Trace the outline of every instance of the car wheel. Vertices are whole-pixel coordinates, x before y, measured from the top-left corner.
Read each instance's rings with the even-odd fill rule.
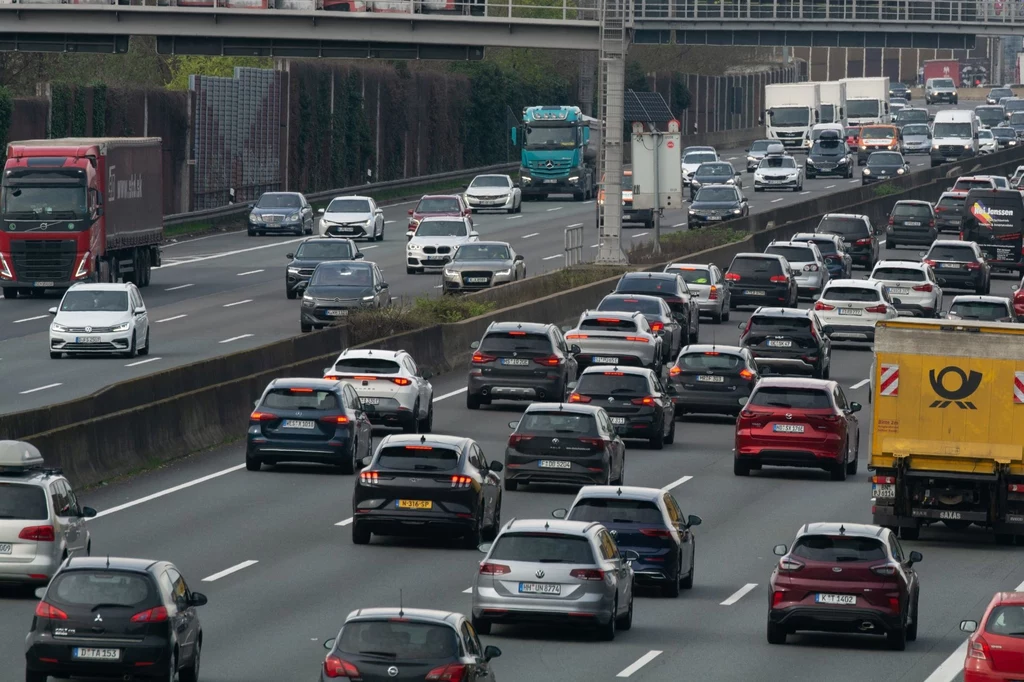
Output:
[[[501,527],[501,496],[499,495],[495,504],[495,509],[493,513],[491,523],[483,533],[482,536],[483,540],[489,542],[495,539]]]
[[[296,299],[297,297],[297,292],[293,290],[289,289],[286,288],[286,295],[287,299],[292,300]]]
[[[121,355],[126,358],[133,358],[137,355],[137,351],[136,338],[135,334],[133,333],[129,349]]]
[[[247,453],[245,460],[246,468],[249,471],[260,471],[262,466],[262,461],[254,457],[250,457]]]
[[[918,632],[919,612],[919,596],[915,594],[911,611],[911,615],[912,619],[906,630],[906,640],[911,642],[916,641]]]
[[[483,526],[482,511],[479,512],[474,526],[462,536],[462,546],[467,549],[477,549],[481,543]]]
[[[467,409],[472,410],[479,410],[482,403],[481,398],[471,393],[467,392],[466,401],[466,405]]]
[[[25,682],[47,682],[48,678],[47,674],[43,672],[34,671],[26,669],[25,674]]]
[[[781,626],[773,623],[769,620],[767,624],[767,640],[769,644],[779,645],[783,645],[786,643],[787,633],[785,629]]]
[[[419,433],[430,433],[432,429],[433,416],[433,409],[432,402],[430,407],[429,407],[427,415],[424,419],[420,420],[419,427]]]
[[[184,669],[179,672],[179,682],[198,682],[199,678],[200,663],[201,657],[201,642],[197,641],[195,647],[192,664],[188,668]]]
[[[613,608],[610,614],[608,624],[599,626],[598,637],[601,641],[613,641],[615,637],[618,606],[617,596],[613,604]]]
[[[692,589],[694,584],[695,559],[692,554],[689,571],[686,577],[680,580],[680,584],[683,589]],[[691,544],[693,541],[691,537]]]
[[[303,323],[300,323],[300,328],[302,333],[308,333],[312,331],[312,325]]]
[[[852,453],[853,457],[852,461],[848,461],[846,467],[846,472],[848,476],[853,476],[857,474],[859,465],[859,458],[858,453]]]
[[[473,628],[477,631],[478,635],[490,635],[492,627],[492,622],[474,617],[473,616],[472,621]]]
[[[344,475],[353,475],[356,469],[356,461],[359,449],[358,442],[353,442],[351,448],[351,452],[340,452],[341,458],[336,464],[338,471]]]
[[[360,545],[366,545],[370,543],[372,534],[369,528],[365,523],[358,521],[353,521],[351,534],[353,544]]]
[[[633,617],[634,600],[633,600],[632,591],[631,594],[627,613],[618,620],[616,624],[616,628],[623,631],[627,631],[631,629]]]
[[[174,682],[175,678],[177,675],[177,656],[176,652],[172,652],[169,658],[169,662],[168,669],[164,672],[159,674],[155,679],[159,682]]]
[[[416,416],[419,412],[419,403],[417,402],[414,406],[410,417],[406,422],[402,424],[402,431],[405,433],[417,433],[420,421]]]
[[[833,463],[830,469],[831,480],[836,481],[845,481],[847,477],[847,462],[841,460]]]
[[[712,313],[712,322],[715,324],[721,324],[724,319],[723,310],[719,310],[716,312]]]
[[[506,477],[503,481],[503,486],[504,490],[509,491],[516,491],[518,488],[518,482],[514,480],[507,479]]]
[[[147,329],[145,346],[137,352],[141,356],[147,356],[150,354],[151,340],[151,329]]]
[[[912,527],[900,527],[899,531],[900,539],[903,540],[915,541],[919,539],[920,531],[920,525],[916,525]]]
[[[669,432],[665,438],[665,444],[673,444],[675,439],[675,421],[674,417],[670,420],[671,424],[669,428]]]
[[[721,319],[724,321],[730,321],[730,311],[732,308],[731,301],[730,297],[730,305],[723,307],[721,315]]]
[[[894,249],[898,248],[898,244],[896,240],[891,237],[890,236],[887,240],[887,244],[888,248],[893,249]]]
[[[657,433],[649,439],[649,447],[654,450],[662,450],[664,446],[665,442],[665,438],[663,429],[658,429]]]
[[[738,458],[734,458],[734,476],[749,476],[751,468],[750,464],[741,460]]]
[[[671,598],[676,598],[680,595],[681,585],[678,577],[682,570],[682,563],[681,556],[677,556],[677,571],[676,578],[666,581],[662,586],[662,593],[664,597]]]
[[[903,651],[906,649],[907,635],[907,627],[904,620],[898,627],[888,631],[886,634],[887,645],[890,650],[899,651]]]

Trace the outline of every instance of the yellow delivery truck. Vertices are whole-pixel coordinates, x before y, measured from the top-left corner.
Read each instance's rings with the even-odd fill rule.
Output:
[[[1024,325],[966,321],[899,319],[877,322],[872,382],[874,423],[870,463],[873,519],[876,524],[899,530],[904,538],[915,539],[923,525],[940,523],[958,530],[973,524],[994,530],[998,544],[1013,544],[1015,536],[1024,536]]]

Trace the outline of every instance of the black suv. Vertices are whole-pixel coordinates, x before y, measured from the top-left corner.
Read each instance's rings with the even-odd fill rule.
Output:
[[[602,407],[608,414],[619,436],[624,439],[646,439],[654,449],[662,449],[663,445],[673,443],[675,436],[674,404],[671,395],[655,372],[646,368],[597,366],[588,368],[582,373],[569,398],[570,403],[583,403]]]
[[[494,322],[489,326],[481,340],[472,344],[473,353],[469,370],[466,403],[468,409],[475,410],[496,400],[537,400],[564,401],[569,384],[577,375],[577,361],[574,355],[581,351],[577,345],[569,346],[556,325],[541,323]]]
[[[826,335],[816,314],[812,310],[775,308],[759,308],[746,322],[739,325],[741,329],[740,345],[750,349],[762,373],[810,375],[817,378],[829,379],[831,359],[831,343]]]
[[[960,289],[973,290],[978,294],[986,295],[990,293],[991,277],[990,267],[977,243],[954,240],[936,240],[923,258],[923,262],[931,266],[942,287]]]
[[[673,272],[652,273],[647,272],[624,273],[612,294],[656,295],[666,301],[682,327],[683,346],[696,341],[699,335],[699,297],[691,291],[682,277]]]
[[[844,140],[840,138],[838,132],[829,130],[823,132],[817,141],[815,141],[806,158],[805,177],[809,179],[826,176],[837,176],[845,178],[853,178],[854,172],[854,160]]]
[[[286,295],[288,299],[295,299],[307,286],[317,265],[322,262],[354,260],[363,258],[364,254],[360,252],[354,241],[346,238],[311,238],[302,242],[294,253],[288,253],[286,258],[290,259],[286,272]]]
[[[744,347],[701,344],[689,346],[681,353],[669,371],[669,379],[677,415],[692,413],[707,413],[737,415],[759,379],[759,371],[751,351]]]
[[[798,287],[795,276],[790,265],[786,259],[774,254],[752,253],[740,253],[735,256],[724,277],[731,285],[731,294],[730,308],[734,309],[740,306],[771,304],[796,307],[798,299]]]
[[[815,230],[816,233],[826,233],[839,235],[843,240],[855,264],[860,265],[868,269],[873,268],[879,254],[879,246],[877,236],[869,218],[865,215],[833,213],[824,215]]]
[[[207,603],[205,595],[190,591],[179,570],[170,562],[114,557],[72,557],[63,564],[50,583],[37,607],[26,642],[26,682],[46,682],[48,677],[94,677],[135,679],[142,670],[157,680],[173,680],[177,674],[181,682],[197,682],[203,633],[196,608]]]
[[[938,230],[935,209],[929,202],[917,200],[902,200],[896,202],[889,217],[886,231],[888,248],[896,248],[900,245],[930,245],[938,236]]]
[[[962,226],[963,218],[963,212],[966,197],[958,193],[944,192],[934,206],[937,230],[941,232],[946,231],[959,232]]]

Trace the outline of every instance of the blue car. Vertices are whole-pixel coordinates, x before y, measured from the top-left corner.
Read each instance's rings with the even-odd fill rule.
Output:
[[[823,233],[798,233],[790,241],[797,242],[802,241],[815,243],[825,260],[827,269],[832,280],[837,279],[850,278],[852,271],[852,257],[846,249],[843,240],[839,235]]]

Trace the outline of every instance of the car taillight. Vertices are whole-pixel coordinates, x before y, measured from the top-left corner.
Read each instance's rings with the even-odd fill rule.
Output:
[[[672,366],[669,370],[669,376],[673,377],[678,376],[682,373],[682,369],[677,366]]]
[[[774,283],[780,283],[787,282],[788,280],[787,276],[783,275],[776,275],[770,277],[770,281]]]
[[[874,573],[878,575],[891,576],[895,575],[896,571],[896,566],[889,564],[885,564],[872,567],[870,570]]]
[[[785,557],[779,561],[779,570],[781,571],[790,572],[802,569],[805,566],[801,562]]]
[[[168,619],[168,613],[166,607],[161,606],[149,609],[136,614],[129,620],[136,623],[149,623],[166,622]]]
[[[360,679],[360,674],[356,666],[334,655],[328,655],[324,662],[324,673],[327,678],[347,678],[351,680],[355,680]]]
[[[931,267],[935,267],[936,265],[936,261],[929,259],[924,259],[923,263]]]
[[[803,270],[809,272],[815,272],[819,271],[819,266],[816,264],[809,264],[804,266]]]
[[[645,397],[637,398],[631,400],[631,404],[646,406],[652,406],[656,404],[656,399],[650,395]]]
[[[411,384],[411,380],[405,378],[397,377],[390,380],[397,385],[402,386],[406,386]]]
[[[888,306],[885,304],[881,304],[879,305],[865,308],[865,312],[872,313],[880,314],[884,314],[888,312]]]
[[[650,340],[646,337],[632,336],[628,336],[624,338],[627,341],[641,343],[650,343]]]
[[[899,613],[901,609],[900,606],[900,599],[897,597],[890,597],[889,599],[890,609],[894,612]]]
[[[936,221],[933,219],[929,221],[929,227],[935,227]]]
[[[464,682],[467,671],[465,664],[450,663],[446,665],[437,667],[431,670],[424,679],[428,681],[459,682]]]
[[[976,270],[980,269],[981,266],[982,265],[976,262],[967,262],[966,265],[967,269],[972,270]]]
[[[968,652],[968,657],[981,660],[987,660],[991,653],[991,648],[985,639],[980,634],[977,638],[970,642],[970,646]]]
[[[377,485],[379,482],[379,473],[376,471],[364,471],[360,473],[360,483],[366,485]]]
[[[716,285],[711,285],[709,291],[709,300],[718,300],[718,289]]]
[[[485,562],[480,564],[479,573],[483,575],[502,575],[510,573],[511,571],[510,567],[505,565]]]
[[[583,438],[579,438],[579,442],[586,444],[591,446],[597,450],[601,450],[605,448],[607,443],[606,441],[600,438],[593,438],[585,437]]]
[[[924,292],[933,292],[933,287],[930,283],[926,283],[928,284],[914,286],[911,288],[915,291]]]
[[[814,306],[814,310],[819,311],[826,311],[835,310],[835,306],[820,301],[816,301]]]
[[[509,436],[508,445],[509,447],[516,448],[524,441],[532,440],[535,437],[531,436],[526,436],[519,434],[513,434]]]
[[[740,275],[732,272],[727,272],[724,277],[728,281],[740,281],[741,277]]]
[[[739,376],[743,379],[748,380],[752,380],[755,374],[748,369],[743,369],[739,372]]]
[[[949,210],[947,207],[937,206],[934,209],[936,213],[943,212]]]
[[[35,616],[46,619],[59,620],[67,620],[68,618],[67,613],[44,601],[40,601],[35,610]]]
[[[479,352],[475,352],[472,357],[472,363],[477,364],[484,364],[496,361],[496,356],[491,355]]]
[[[564,337],[568,340],[572,339],[576,340],[581,339],[586,339],[590,337],[585,334],[568,334]]]
[[[670,538],[672,535],[670,531],[666,529],[652,528],[644,528],[640,529],[640,533],[645,536],[650,537],[664,539]]]
[[[752,317],[749,317],[746,324],[741,334],[741,337],[747,335],[750,331],[752,324]]]
[[[855,245],[870,245],[872,240],[869,238],[863,238],[865,239],[860,239],[855,241]]]
[[[894,218],[890,217],[887,224],[891,226],[894,225]]]
[[[343,415],[336,415],[330,416],[321,417],[319,421],[330,424],[342,425],[349,424],[350,420],[347,416]]]
[[[891,476],[876,476],[871,476],[871,482],[877,484],[894,484],[896,479]]]
[[[44,525],[40,526],[32,526],[23,528],[18,535],[19,539],[41,542],[51,542],[55,541],[55,533],[53,525]]]
[[[553,367],[561,365],[564,361],[561,357],[553,355],[547,357],[539,358],[535,358],[534,361],[536,363],[545,366]]]
[[[470,487],[473,481],[471,477],[463,475],[451,475],[451,488],[464,489]]]
[[[250,421],[259,422],[272,420],[276,418],[276,416],[272,414],[259,412],[260,411],[253,411],[250,416]]]
[[[570,394],[568,402],[573,403],[590,403],[592,399],[588,396],[586,396],[576,393]]]
[[[650,325],[653,332],[659,332],[663,330],[665,325],[661,322],[655,322]]]
[[[603,570],[595,569],[574,569],[570,571],[570,576],[581,580],[592,581],[602,581],[605,577],[605,573]]]

